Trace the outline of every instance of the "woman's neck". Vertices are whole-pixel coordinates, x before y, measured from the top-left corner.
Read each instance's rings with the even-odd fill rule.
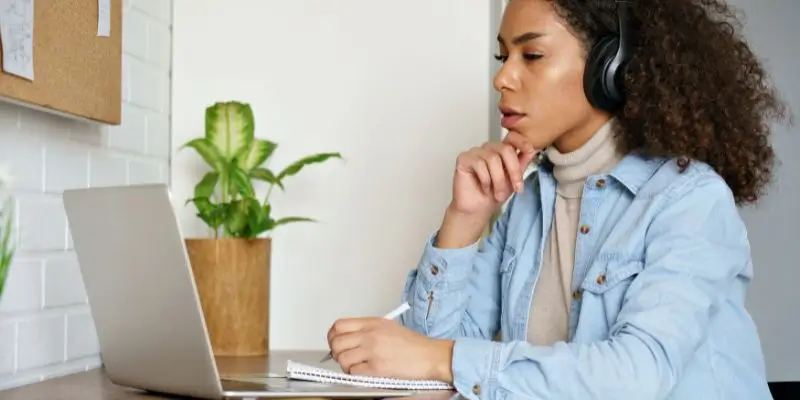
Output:
[[[577,197],[581,195],[584,181],[589,176],[610,170],[620,160],[612,128],[612,121],[610,120],[604,124],[582,145],[572,151],[564,153],[560,151],[554,146],[549,147],[546,151],[548,158],[554,165],[553,173],[558,183],[560,194],[569,197]]]
[[[595,134],[612,120],[612,117],[606,113],[596,112],[585,118],[585,120],[574,128],[566,132],[557,139],[553,144],[561,153],[569,153],[574,151],[581,147],[592,138]]]

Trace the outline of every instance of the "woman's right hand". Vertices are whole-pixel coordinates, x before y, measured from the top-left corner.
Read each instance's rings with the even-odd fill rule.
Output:
[[[437,247],[461,247],[477,240],[491,216],[515,192],[521,192],[523,184],[523,173],[537,152],[525,137],[515,132],[509,132],[502,142],[490,142],[462,153],[458,156],[454,175],[452,199],[447,211],[437,239]]]

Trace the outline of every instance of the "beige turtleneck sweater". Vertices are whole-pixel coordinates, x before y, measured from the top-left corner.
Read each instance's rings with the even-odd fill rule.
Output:
[[[545,151],[549,159],[554,165],[553,173],[557,183],[554,217],[543,254],[543,261],[539,278],[534,292],[527,334],[527,341],[535,345],[550,345],[556,342],[568,340],[570,306],[573,299],[572,290],[572,280],[576,239],[578,231],[581,199],[586,178],[592,175],[609,172],[621,158],[616,149],[610,121],[604,125],[584,144],[573,152],[561,153],[552,146]]]

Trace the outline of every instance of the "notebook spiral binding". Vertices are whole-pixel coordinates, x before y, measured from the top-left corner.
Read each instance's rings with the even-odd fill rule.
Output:
[[[291,379],[305,380],[323,383],[336,383],[371,388],[418,390],[452,390],[453,386],[444,382],[428,380],[409,380],[390,378],[364,376],[352,375],[323,369],[310,366],[289,360],[287,363],[287,376]]]

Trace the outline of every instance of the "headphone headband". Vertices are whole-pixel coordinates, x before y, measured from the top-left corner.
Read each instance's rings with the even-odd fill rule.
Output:
[[[622,71],[625,63],[630,59],[631,53],[631,19],[632,21],[631,9],[632,5],[630,0],[617,0],[618,30],[618,37],[619,42],[617,51],[608,68],[605,77],[609,91],[613,98],[620,99],[624,99],[624,86],[622,81]]]
[[[631,51],[631,35],[632,15],[631,10],[632,4],[632,0],[618,0],[617,3],[619,47],[615,57],[612,63],[612,67],[616,69],[623,63],[630,59]]]

